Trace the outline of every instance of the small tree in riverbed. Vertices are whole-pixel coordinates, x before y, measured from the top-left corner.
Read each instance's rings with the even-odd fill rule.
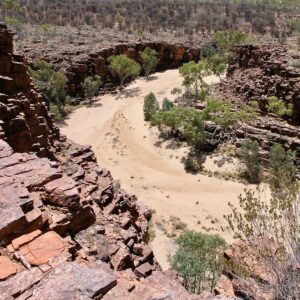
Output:
[[[90,104],[92,102],[92,98],[98,93],[99,89],[102,84],[102,81],[100,76],[96,75],[95,77],[87,77],[84,81],[84,85],[83,83],[85,98],[89,100]]]
[[[113,55],[115,56],[111,56],[108,58],[110,70],[114,72],[119,76],[120,80],[120,85],[122,89],[125,80],[130,77],[135,77],[139,75],[141,71],[141,68],[139,64],[133,60],[124,55]]]
[[[155,95],[153,93],[149,93],[144,99],[144,120],[146,121],[150,121],[154,115],[159,109],[159,104],[157,100],[156,99]]]
[[[151,72],[155,71],[157,65],[159,61],[158,57],[158,53],[155,50],[148,47],[143,51],[140,51],[139,54],[141,58],[142,62],[142,65],[145,72],[145,75],[148,76]]]

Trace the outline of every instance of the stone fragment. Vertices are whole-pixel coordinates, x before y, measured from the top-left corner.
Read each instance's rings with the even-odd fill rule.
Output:
[[[48,276],[43,279],[39,285],[34,291],[31,300],[50,300],[48,299],[58,300],[62,299],[66,300],[81,299],[91,299],[97,297],[101,298],[104,295],[117,284],[116,276],[115,276],[110,268],[104,263],[97,262],[91,267],[83,267],[74,262],[70,263],[64,263],[52,271]]]
[[[18,269],[17,270],[17,265],[13,262],[6,256],[0,256],[0,280],[6,279],[7,278],[12,275],[16,273]]]
[[[17,238],[12,241],[12,245],[14,249],[15,250],[19,250],[20,247],[28,243],[34,239],[41,235],[41,231],[40,230],[36,230],[32,232],[21,236]]]
[[[139,277],[146,277],[150,275],[151,275],[152,271],[152,266],[147,262],[143,264],[136,268],[134,272],[135,272],[135,274]]]
[[[50,258],[57,256],[65,250],[65,246],[60,236],[54,232],[50,231],[42,235],[31,242],[25,245],[20,248],[20,252],[31,265],[38,266],[47,263]]]

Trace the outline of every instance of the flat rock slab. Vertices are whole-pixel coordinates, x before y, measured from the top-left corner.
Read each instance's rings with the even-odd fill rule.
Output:
[[[17,273],[17,265],[8,258],[9,257],[4,256],[0,256],[0,280],[1,280],[5,279],[14,274]]]
[[[65,250],[65,246],[61,238],[56,232],[50,231],[37,238],[31,242],[25,245],[20,248],[20,252],[28,262],[32,265],[38,266],[47,263],[50,258],[57,256]]]
[[[100,262],[95,263],[95,265],[91,267],[83,267],[74,262],[70,263],[66,262],[55,269],[46,277],[45,277],[35,289],[31,298],[31,300],[56,300],[91,299],[95,297],[104,295],[117,284],[116,276],[114,274],[107,264]]]

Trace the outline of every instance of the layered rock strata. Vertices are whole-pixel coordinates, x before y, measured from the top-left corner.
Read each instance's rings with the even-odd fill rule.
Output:
[[[114,47],[106,48],[100,50],[83,56],[80,52],[76,51],[64,52],[60,56],[54,57],[49,55],[41,54],[37,56],[31,57],[29,53],[24,53],[31,65],[36,60],[42,59],[51,63],[56,69],[60,69],[64,72],[68,79],[69,93],[74,96],[83,92],[82,84],[85,78],[89,76],[100,75],[104,84],[104,89],[108,91],[113,89],[120,83],[117,75],[110,71],[108,67],[109,63],[108,58],[113,55],[125,55],[141,64],[141,59],[139,53],[141,51],[148,47],[157,51],[159,60],[157,71],[160,71],[180,66],[183,63],[193,60],[199,60],[201,52],[199,48],[178,44],[171,44],[160,42],[143,42],[139,43],[127,43],[115,45]]]
[[[13,55],[12,35],[4,25],[0,25],[0,170],[0,300],[51,299],[156,299],[203,299],[191,295],[181,286],[180,281],[173,273],[162,273],[148,244],[148,221],[152,215],[149,209],[137,201],[136,197],[127,193],[113,179],[109,172],[98,165],[91,147],[78,145],[61,136],[48,113],[43,98],[34,88],[21,57]]]
[[[294,51],[288,49],[281,45],[279,46],[273,45],[265,45],[261,46],[247,45],[236,46],[233,51],[234,53],[230,61],[228,71],[227,77],[218,88],[221,95],[224,99],[233,99],[237,101],[245,101],[254,99],[259,101],[262,109],[264,109],[267,101],[267,97],[272,96],[276,96],[285,101],[294,105],[293,117],[295,122],[299,124],[300,110],[300,73],[299,64],[300,54],[294,46]]]

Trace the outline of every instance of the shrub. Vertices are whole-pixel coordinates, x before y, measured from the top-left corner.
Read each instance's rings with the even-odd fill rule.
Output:
[[[251,259],[257,261],[258,265],[262,267],[268,278],[267,282],[254,276],[250,278],[244,273],[235,272],[234,277],[242,277],[243,281],[253,286],[253,279],[263,289],[274,291],[273,299],[299,299],[300,295],[300,274],[297,268],[300,262],[300,253],[299,249],[300,239],[300,228],[299,223],[300,217],[299,194],[299,185],[295,181],[293,189],[287,186],[284,188],[288,192],[284,198],[277,197],[278,193],[272,193],[272,200],[266,200],[259,190],[258,193],[250,190],[246,190],[245,195],[239,195],[239,209],[230,204],[232,211],[229,215],[225,216],[231,230],[235,233],[235,237],[244,241],[254,255]],[[244,266],[244,261],[237,258],[236,265]]]
[[[292,103],[286,104],[283,100],[279,99],[275,96],[272,96],[267,98],[267,103],[266,108],[268,112],[271,112],[275,114],[279,117],[283,117],[286,116],[290,117],[292,115],[293,111],[293,105]]]
[[[249,183],[258,183],[260,182],[261,172],[261,167],[259,159],[259,145],[257,141],[252,141],[249,139],[245,139],[247,140],[244,140],[241,146],[240,153],[240,158],[244,164],[245,168],[243,172],[243,176],[247,179]]]
[[[150,121],[154,115],[159,109],[159,104],[154,94],[153,93],[149,93],[144,99],[144,108],[143,106],[144,114],[144,120],[146,121]]]
[[[174,107],[174,103],[166,98],[164,98],[162,104],[162,109],[163,111],[167,111]]]
[[[208,290],[212,291],[221,273],[223,265],[223,253],[226,247],[226,243],[219,235],[211,235],[200,233],[193,231],[186,231],[180,235],[176,242],[178,245],[178,249],[175,255],[171,259],[171,265],[179,274],[183,279],[183,284],[188,291],[192,293],[199,294],[204,290]]]
[[[158,53],[155,50],[148,47],[143,51],[140,51],[139,54],[141,58],[142,62],[142,65],[145,72],[145,75],[148,76],[151,72],[155,71],[157,65],[159,61],[158,57]]]
[[[95,77],[88,76],[90,77],[85,78],[83,86],[84,88],[85,99],[86,97],[90,102],[91,103],[93,97],[98,93],[99,89],[102,84],[102,81],[100,76],[96,75]]]
[[[139,75],[141,71],[141,68],[139,64],[133,60],[124,55],[114,55],[116,56],[111,56],[108,58],[110,70],[114,72],[119,76],[120,80],[120,86],[122,87],[125,80],[130,77],[134,77]]]
[[[287,195],[292,188],[294,183],[296,179],[296,173],[297,169],[295,165],[296,154],[291,150],[285,151],[283,147],[279,144],[275,144],[270,148],[269,159],[269,167],[268,169],[270,177],[269,181],[272,192],[275,193],[275,196],[282,199],[287,197]]]

